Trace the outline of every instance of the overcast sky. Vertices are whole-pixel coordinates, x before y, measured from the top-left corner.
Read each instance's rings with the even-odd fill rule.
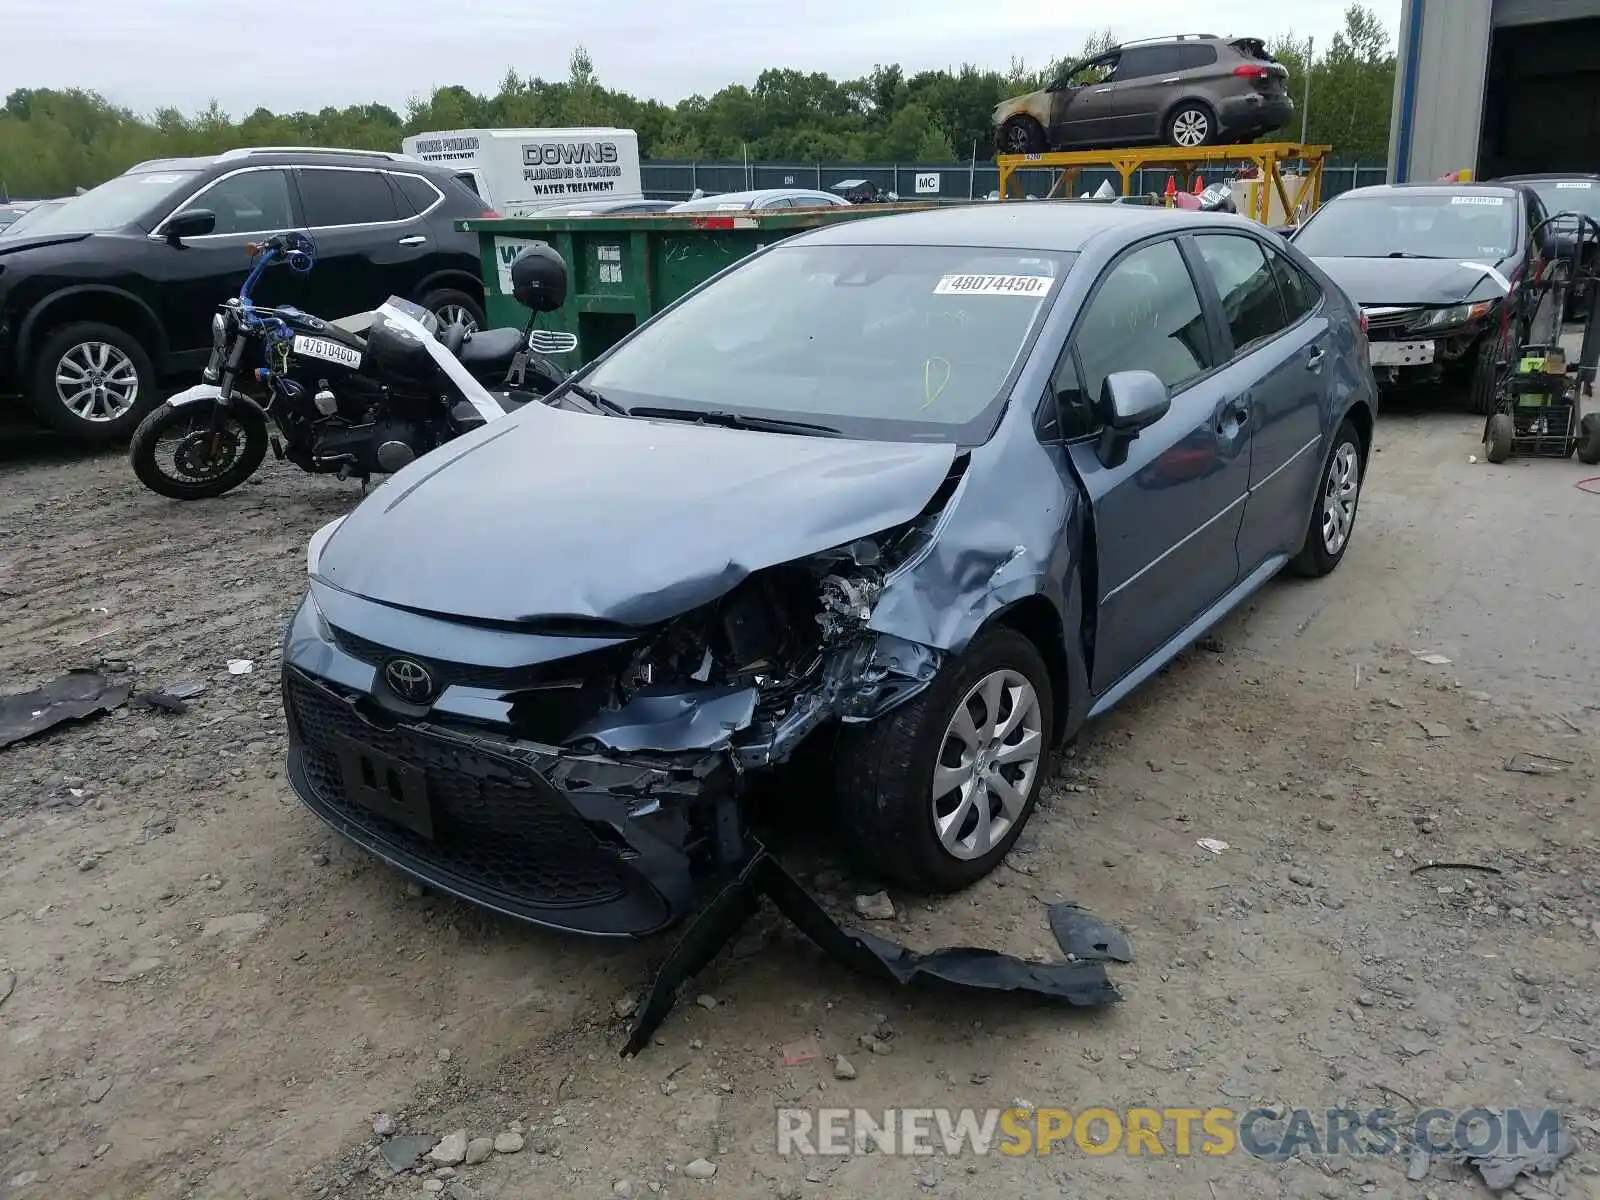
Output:
[[[1003,69],[1015,54],[1033,65],[1078,51],[1087,35],[1108,24],[1121,39],[1194,31],[1267,38],[1290,29],[1325,46],[1349,0],[1226,0],[1214,6],[1187,0],[1124,0],[1120,3],[1075,3],[1070,0],[461,0],[268,0],[141,0],[3,0],[0,22],[0,93],[17,87],[90,88],[142,113],[168,103],[190,113],[214,99],[237,118],[262,105],[281,112],[378,100],[402,110],[407,98],[449,83],[491,93],[508,65],[523,74],[562,78],[573,45],[586,45],[604,85],[671,103],[697,91],[708,95],[731,82],[751,82],[763,67],[786,66],[848,78],[893,61],[911,71],[971,63]],[[1400,0],[1368,0],[1394,32]]]

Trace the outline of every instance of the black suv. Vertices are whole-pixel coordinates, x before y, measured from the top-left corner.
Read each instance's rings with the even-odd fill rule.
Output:
[[[203,369],[211,346],[211,322],[216,306],[236,292],[250,266],[245,244],[288,229],[308,230],[317,245],[317,266],[309,274],[269,271],[253,294],[258,304],[292,304],[331,319],[373,309],[391,294],[413,299],[448,321],[483,322],[483,287],[476,235],[455,231],[455,220],[484,215],[484,202],[444,170],[396,153],[268,147],[236,149],[214,157],[156,160],[141,164],[44,215],[22,235],[0,239],[0,394],[22,392],[45,423],[86,441],[102,443],[125,437],[158,402],[161,382]]]

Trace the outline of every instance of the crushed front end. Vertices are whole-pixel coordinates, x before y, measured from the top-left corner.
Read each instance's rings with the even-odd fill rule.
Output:
[[[583,620],[532,620],[520,629],[404,610],[347,593],[316,578],[290,625],[283,655],[283,689],[290,734],[289,778],[305,804],[338,832],[430,887],[516,918],[577,933],[643,937],[679,922],[747,863],[752,847],[744,805],[748,776],[786,762],[809,736],[832,721],[872,721],[928,686],[941,664],[939,651],[868,629],[875,604],[897,569],[925,545],[947,487],[918,520],[890,533],[754,572],[715,600],[647,629]]]

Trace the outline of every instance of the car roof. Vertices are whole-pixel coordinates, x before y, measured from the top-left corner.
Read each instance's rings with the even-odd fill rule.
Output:
[[[1511,184],[1471,183],[1440,181],[1420,181],[1395,184],[1381,184],[1347,190],[1330,199],[1329,203],[1348,197],[1373,197],[1430,192],[1437,192],[1442,194],[1489,195],[1512,197],[1520,193],[1520,189]]]
[[[917,245],[1078,252],[1102,235],[1113,234],[1127,241],[1155,233],[1225,225],[1261,231],[1262,226],[1240,217],[1145,206],[1125,206],[1063,200],[1028,203],[974,203],[883,215],[826,226],[797,236],[792,240],[835,245]]]
[[[453,174],[452,168],[426,162],[413,156],[383,151],[328,149],[313,147],[243,147],[215,155],[166,158],[143,161],[123,172],[127,175],[167,171],[201,171],[223,164],[242,167],[253,165],[325,165],[330,166],[401,169],[407,172],[441,175]]]
[[[1596,173],[1577,171],[1563,171],[1559,172],[1548,172],[1516,174],[1497,177],[1497,181],[1509,183],[1565,180],[1569,179],[1600,180],[1600,173]]]

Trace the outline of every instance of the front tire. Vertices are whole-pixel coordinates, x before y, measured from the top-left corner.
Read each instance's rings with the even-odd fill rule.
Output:
[[[1289,565],[1295,573],[1308,578],[1318,578],[1331,573],[1341,562],[1353,535],[1362,482],[1363,460],[1360,438],[1353,424],[1347,418],[1340,425],[1320,479],[1317,500],[1309,521],[1304,543]]]
[[[264,415],[253,404],[238,402],[231,407],[215,432],[212,427],[216,403],[187,405],[178,409],[168,402],[149,415],[135,431],[130,447],[130,462],[138,479],[153,492],[176,500],[197,500],[220,496],[245,482],[260,467],[268,447],[268,431]],[[178,435],[169,455],[163,453],[166,437]]]
[[[418,302],[421,307],[434,314],[442,330],[458,322],[464,325],[469,333],[484,328],[486,324],[486,317],[483,305],[473,296],[458,289],[436,289],[424,295]]]
[[[1208,105],[1197,101],[1181,103],[1169,116],[1164,128],[1165,141],[1170,145],[1190,149],[1212,144],[1218,140],[1219,132],[1217,118]]]
[[[1002,124],[998,140],[1000,151],[1007,154],[1028,154],[1044,152],[1048,146],[1044,130],[1037,120],[1029,116],[1020,115],[1009,118]]]
[[[918,892],[943,893],[966,887],[991,872],[1008,853],[1032,813],[1046,771],[1053,727],[1053,697],[1049,672],[1035,644],[1014,630],[997,626],[980,635],[961,656],[946,664],[925,693],[874,723],[841,729],[836,759],[836,788],[840,824],[864,867],[888,881]]]
[[[125,439],[159,400],[155,369],[147,352],[133,336],[118,327],[99,322],[74,322],[51,332],[37,348],[28,385],[28,400],[43,423],[79,441],[98,447]]]
[[[1498,389],[1499,361],[1506,339],[1496,332],[1483,334],[1474,352],[1468,384],[1468,398],[1469,410],[1473,415],[1486,416],[1494,412]]]

